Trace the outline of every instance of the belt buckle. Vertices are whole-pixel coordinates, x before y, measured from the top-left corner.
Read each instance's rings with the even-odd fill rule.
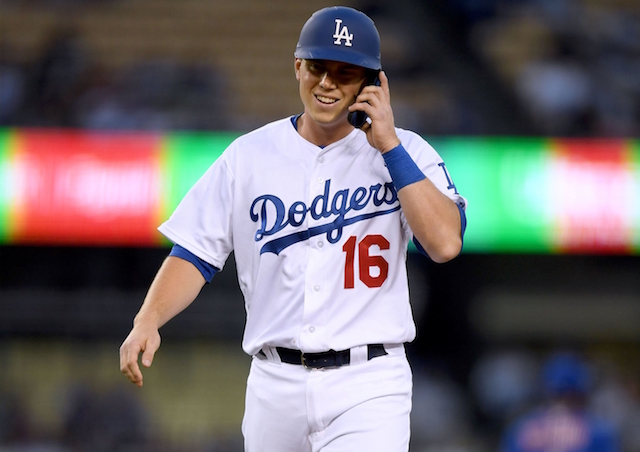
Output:
[[[305,358],[305,353],[303,352],[301,352],[301,364],[307,369],[314,369],[308,365]]]

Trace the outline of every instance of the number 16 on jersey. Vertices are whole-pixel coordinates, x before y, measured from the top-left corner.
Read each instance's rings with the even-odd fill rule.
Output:
[[[358,275],[360,280],[369,288],[377,288],[382,286],[388,275],[388,270],[389,264],[382,256],[369,254],[371,248],[374,244],[381,250],[385,250],[389,249],[390,245],[389,241],[381,235],[377,234],[371,234],[366,236],[358,242],[357,236],[351,236],[345,243],[342,248],[346,255],[345,261],[344,278],[344,289],[351,289],[355,287],[355,263],[356,251],[358,254]],[[371,271],[373,267],[377,267],[379,271],[377,275],[373,276]]]

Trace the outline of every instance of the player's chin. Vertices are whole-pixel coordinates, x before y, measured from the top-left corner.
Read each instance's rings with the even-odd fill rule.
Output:
[[[323,114],[315,114],[311,115],[311,117],[315,123],[320,125],[326,127],[334,126],[342,123],[343,122],[338,115],[333,115]]]
[[[333,126],[341,124],[347,121],[347,116],[348,112],[330,112],[323,111],[319,112],[315,112],[311,115],[314,121],[319,124],[325,126]]]

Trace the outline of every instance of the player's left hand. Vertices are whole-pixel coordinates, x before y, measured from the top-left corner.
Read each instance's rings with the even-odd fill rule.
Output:
[[[384,71],[380,71],[379,75],[380,81],[380,86],[370,85],[364,87],[356,99],[356,102],[349,107],[349,111],[362,110],[369,115],[371,122],[365,123],[361,130],[365,132],[370,145],[384,153],[398,146],[400,143],[395,131],[395,124],[390,101],[389,81]]]

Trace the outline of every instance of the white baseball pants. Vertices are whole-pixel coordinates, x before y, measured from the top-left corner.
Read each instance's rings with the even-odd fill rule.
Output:
[[[389,354],[366,361],[366,346],[351,350],[351,364],[337,368],[309,370],[301,365],[281,363],[275,349],[265,350],[266,356],[254,356],[248,378],[244,417],[242,426],[246,452],[407,452],[409,447],[412,386],[412,374],[402,345],[384,346]]]

